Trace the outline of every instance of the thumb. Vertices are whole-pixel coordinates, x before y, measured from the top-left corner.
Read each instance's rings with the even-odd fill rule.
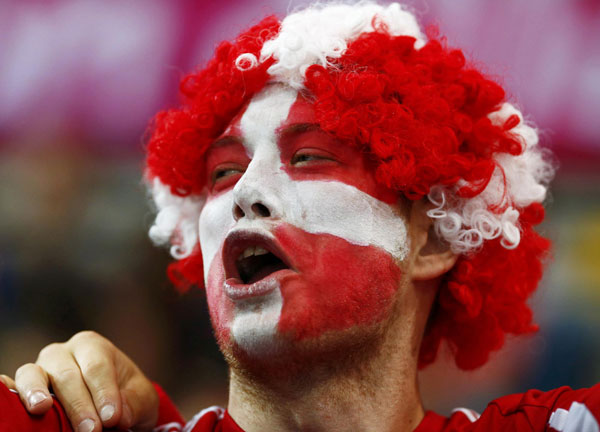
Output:
[[[133,379],[127,383],[125,387],[121,389],[122,413],[118,427],[125,429],[131,429],[134,431],[147,431],[152,429],[156,424],[158,417],[159,400],[156,390],[150,381],[144,377],[140,379]]]
[[[0,374],[0,382],[2,382],[6,387],[13,390],[17,390],[15,382],[13,379],[6,375],[2,374],[1,376]]]

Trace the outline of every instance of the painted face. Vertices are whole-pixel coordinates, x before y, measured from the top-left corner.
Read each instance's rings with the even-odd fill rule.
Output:
[[[381,321],[389,312],[392,298],[398,287],[400,278],[398,263],[409,251],[405,224],[396,207],[397,194],[376,184],[370,162],[364,154],[337,141],[315,126],[313,105],[292,89],[281,85],[270,85],[256,96],[208,151],[206,159],[209,174],[207,200],[200,217],[200,240],[204,262],[206,285],[211,318],[221,345],[235,344],[249,354],[264,355],[271,353],[283,341],[299,341],[318,338],[326,333],[344,330]]]

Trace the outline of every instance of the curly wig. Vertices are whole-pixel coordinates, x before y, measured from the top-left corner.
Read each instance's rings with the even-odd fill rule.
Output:
[[[437,233],[460,256],[455,266],[444,278],[425,331],[419,361],[421,367],[433,362],[443,340],[449,345],[460,369],[473,369],[485,363],[491,351],[501,348],[506,334],[522,334],[536,330],[527,301],[542,277],[543,262],[551,243],[536,233],[532,227],[544,220],[543,202],[553,170],[538,142],[537,130],[526,124],[521,113],[507,101],[503,88],[468,64],[461,50],[448,48],[444,39],[433,34],[423,35],[413,15],[397,3],[385,6],[365,2],[354,5],[317,5],[289,15],[283,21],[270,16],[240,35],[234,42],[222,42],[206,67],[183,78],[180,87],[182,106],[156,114],[147,149],[147,175],[158,213],[149,235],[156,243],[171,244],[171,253],[177,260],[169,266],[169,277],[179,289],[202,284],[203,275],[197,223],[202,208],[205,173],[202,159],[205,151],[246,103],[268,83],[280,82],[302,91],[313,100],[319,127],[345,143],[367,152],[376,163],[376,180],[412,200],[428,199],[433,205],[429,213]]]

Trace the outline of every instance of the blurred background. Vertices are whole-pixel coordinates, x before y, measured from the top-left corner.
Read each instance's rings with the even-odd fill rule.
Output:
[[[143,136],[150,117],[160,109],[177,104],[176,88],[182,75],[209,59],[216,44],[272,12],[280,16],[304,2],[291,0],[202,1],[138,0],[120,1],[0,0],[0,372],[13,375],[18,365],[35,360],[38,351],[49,342],[66,340],[78,330],[93,329],[105,335],[131,356],[151,378],[162,383],[187,417],[208,405],[227,403],[226,368],[213,340],[203,291],[196,290],[181,296],[174,293],[166,278],[167,251],[154,248],[146,236],[152,217],[140,176],[143,163]],[[451,45],[463,48],[468,58],[504,85],[510,96],[541,130],[543,143],[554,151],[560,165],[548,204],[548,219],[540,229],[555,242],[555,252],[542,285],[532,302],[541,331],[532,337],[513,340],[485,367],[472,373],[459,372],[444,358],[420,375],[427,407],[447,415],[457,405],[482,410],[490,399],[535,387],[546,390],[566,384],[580,388],[600,381],[600,67],[600,0],[504,0],[416,0],[408,2],[424,25],[436,23]]]

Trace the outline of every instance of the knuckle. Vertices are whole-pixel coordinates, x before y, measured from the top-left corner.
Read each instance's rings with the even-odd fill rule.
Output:
[[[85,330],[78,333],[71,337],[71,339],[66,343],[71,347],[76,347],[81,348],[86,346],[90,346],[101,347],[106,345],[110,342],[108,340],[96,332],[92,330]]]
[[[65,349],[63,343],[52,343],[43,348],[38,355],[38,361],[41,359],[46,358],[50,358],[54,356]]]
[[[93,378],[102,376],[106,373],[107,369],[106,364],[103,362],[95,359],[83,363],[79,365],[82,373],[84,376]]]
[[[41,372],[39,367],[35,364],[32,363],[28,363],[21,366],[16,370],[15,375],[15,379],[20,381],[23,377],[32,373],[39,373]]]
[[[99,334],[92,330],[87,330],[76,333],[74,336],[73,335],[69,341],[75,343],[97,339],[101,339],[102,338]]]
[[[59,384],[72,382],[81,378],[79,372],[71,368],[63,368],[65,369],[60,369],[50,375],[52,382]]]

